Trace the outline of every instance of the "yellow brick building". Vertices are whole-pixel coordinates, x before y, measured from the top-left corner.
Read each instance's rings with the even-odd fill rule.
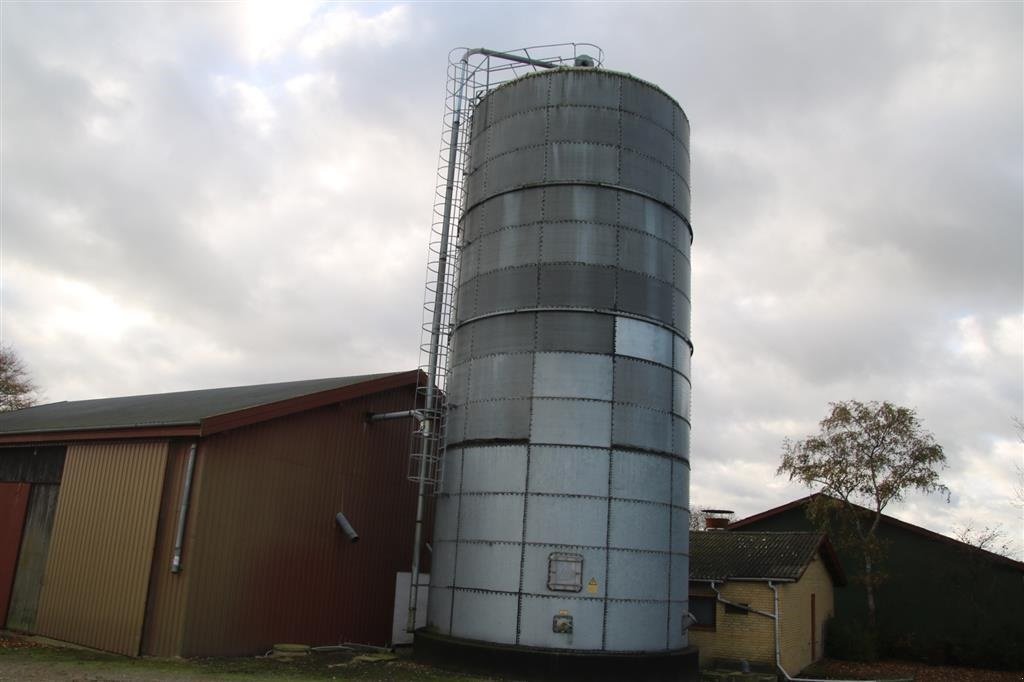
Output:
[[[746,661],[754,668],[774,671],[779,664],[787,674],[794,675],[824,655],[824,623],[834,614],[834,588],[845,583],[842,568],[827,537],[817,533],[783,532],[736,532],[712,530],[690,533],[690,611],[698,621],[689,628],[689,643],[698,647],[702,667]]]

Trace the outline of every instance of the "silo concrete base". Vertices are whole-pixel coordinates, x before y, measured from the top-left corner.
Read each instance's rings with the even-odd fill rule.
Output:
[[[417,660],[441,667],[490,674],[510,675],[519,678],[537,680],[621,681],[696,682],[699,678],[698,648],[692,646],[677,651],[637,654],[560,651],[538,648],[505,646],[444,636],[424,630],[415,632],[413,655]]]

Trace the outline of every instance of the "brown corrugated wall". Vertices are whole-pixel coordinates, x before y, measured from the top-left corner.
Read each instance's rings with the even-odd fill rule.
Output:
[[[72,445],[68,448],[35,632],[63,640],[128,655],[138,655],[152,562],[155,536],[169,443],[161,442],[124,442]]]
[[[409,568],[415,508],[415,486],[406,479],[411,419],[366,424],[365,413],[409,409],[414,389],[408,387],[211,436],[201,441],[193,498],[194,504],[183,572],[189,576],[182,656],[255,654],[263,652],[277,642],[328,644],[350,641],[384,645],[390,638],[395,573]],[[352,545],[335,526],[334,515],[343,510],[360,535],[360,542]]]
[[[190,570],[171,574],[170,567],[172,558],[184,477],[191,440],[172,441],[168,454],[162,501],[160,506],[145,622],[143,630],[141,653],[153,656],[172,657],[180,654],[184,626],[185,600]],[[186,523],[186,534],[183,554],[185,567],[189,560],[193,524]],[[193,519],[198,509],[192,504],[189,509],[189,517]],[[193,502],[199,477],[193,475]]]

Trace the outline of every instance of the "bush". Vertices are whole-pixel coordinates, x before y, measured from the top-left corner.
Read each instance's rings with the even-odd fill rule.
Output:
[[[843,621],[832,618],[826,624],[825,652],[828,657],[841,660],[858,661],[876,661],[879,656],[879,639],[876,632],[872,631],[866,624],[857,622]]]

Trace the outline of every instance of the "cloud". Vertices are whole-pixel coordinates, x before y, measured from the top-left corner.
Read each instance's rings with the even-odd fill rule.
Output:
[[[628,71],[658,84],[682,103],[692,123],[694,363],[693,499],[751,514],[808,492],[774,475],[782,439],[813,434],[830,400],[877,398],[912,406],[946,450],[954,502],[912,495],[894,514],[946,533],[964,513],[1024,533],[1019,516],[985,485],[1019,455],[1009,417],[1024,414],[1024,237],[1023,10],[1018,4],[839,5],[605,4],[546,6],[545,21],[495,5],[233,4],[60,6],[26,3],[5,6],[2,38],[3,126],[3,341],[17,346],[52,400],[411,368],[417,361],[427,233],[433,207],[448,50],[466,42],[501,49],[563,40],[564,25],[604,48],[606,68]]]
[[[408,8],[403,5],[397,5],[371,16],[366,16],[341,4],[335,9],[319,15],[313,25],[306,32],[299,44],[300,51],[308,57],[315,57],[327,51],[334,50],[349,44],[372,45],[380,47],[388,47],[403,39],[410,29],[409,14]]]

